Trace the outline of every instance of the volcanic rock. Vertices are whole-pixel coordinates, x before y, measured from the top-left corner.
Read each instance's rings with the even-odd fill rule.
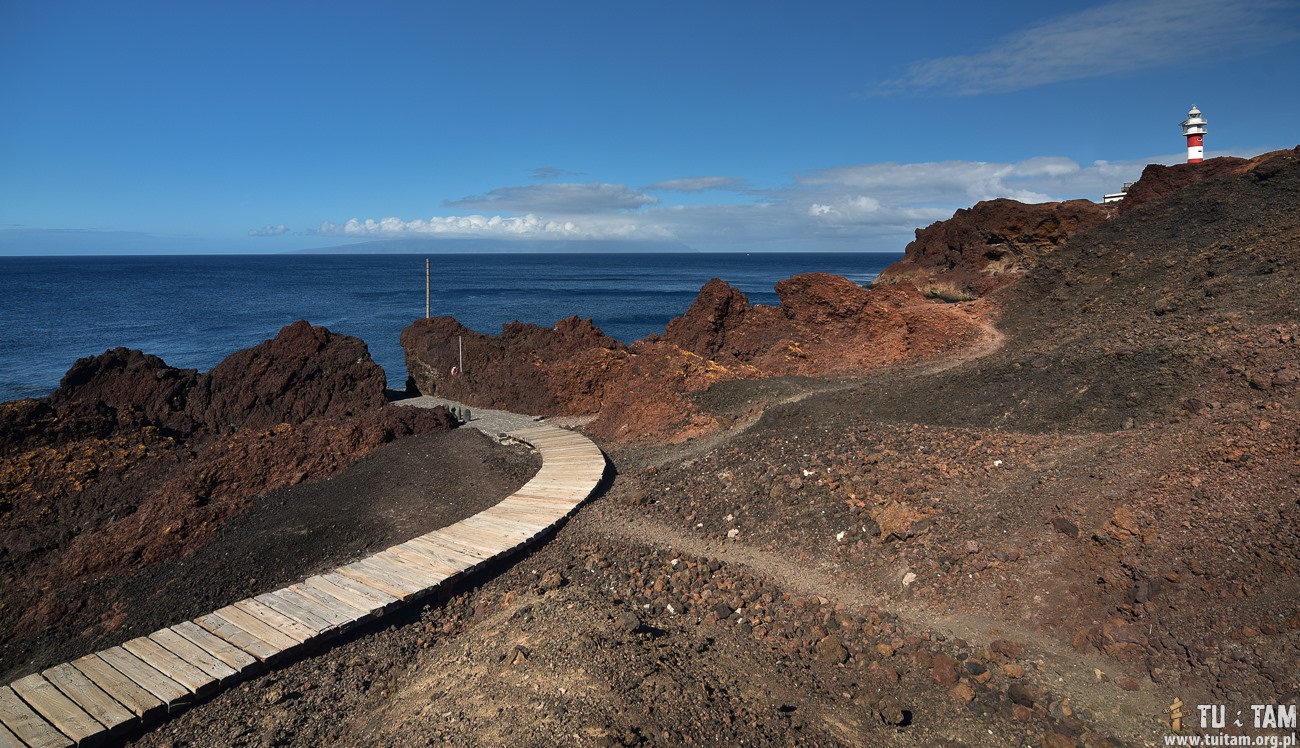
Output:
[[[578,414],[595,411],[601,400],[606,386],[620,375],[627,359],[627,346],[601,332],[589,319],[565,318],[551,328],[517,322],[504,325],[499,336],[476,333],[449,316],[417,320],[403,330],[400,337],[408,371],[419,392],[455,399],[482,407],[500,408],[535,414]],[[464,371],[459,370],[463,350]]]
[[[1221,175],[1239,175],[1253,166],[1253,160],[1233,157],[1217,157],[1196,164],[1185,163],[1168,166],[1157,164],[1150,164],[1145,167],[1139,180],[1130,186],[1123,201],[1119,205],[1119,213],[1124,214],[1140,206],[1171,194],[1193,184]]]
[[[154,427],[183,434],[189,434],[198,425],[185,411],[189,396],[198,379],[197,371],[171,368],[161,358],[135,350],[115,348],[93,357],[78,359],[64,376],[59,387],[47,399],[60,419],[83,425],[72,430],[75,435],[107,434],[104,429]]]
[[[904,258],[882,272],[873,285],[894,284],[910,280],[928,295],[953,301],[975,297],[1005,285],[1039,263],[1040,259],[1063,245],[1079,232],[1106,221],[1115,214],[1112,208],[1083,199],[1056,203],[1026,204],[1007,199],[977,202],[971,209],[959,209],[952,218],[916,230],[916,237],[905,249]]]
[[[234,353],[201,377],[190,397],[188,412],[215,431],[243,428],[265,428],[280,423],[299,423],[314,417],[345,417],[380,408],[386,404],[384,371],[370,359],[366,344],[359,339],[334,333],[323,327],[314,327],[305,321],[299,321],[283,328],[276,338]]]
[[[743,324],[751,308],[746,295],[720,279],[714,278],[703,286],[698,296],[683,316],[671,320],[666,326],[663,339],[702,357],[709,358],[727,350],[728,337]]]

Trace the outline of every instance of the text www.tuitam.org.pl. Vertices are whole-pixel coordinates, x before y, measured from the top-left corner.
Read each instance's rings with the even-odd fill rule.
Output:
[[[1163,736],[1165,746],[1267,746],[1277,748],[1297,746],[1297,706],[1293,704],[1274,705],[1276,704],[1251,705],[1249,712],[1241,710],[1230,711],[1225,704],[1197,704],[1195,714],[1184,710],[1186,705],[1177,698],[1166,712],[1169,731]],[[1206,731],[1227,729],[1230,725],[1239,730],[1266,730],[1266,734],[1232,734]],[[1185,721],[1189,723],[1199,722],[1200,731],[1184,730]]]

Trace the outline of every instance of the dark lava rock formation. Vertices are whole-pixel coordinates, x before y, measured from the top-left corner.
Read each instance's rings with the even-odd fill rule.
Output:
[[[1197,164],[1186,163],[1167,166],[1153,163],[1145,167],[1140,179],[1129,188],[1123,201],[1119,203],[1119,213],[1124,214],[1138,207],[1178,191],[1193,184],[1218,176],[1240,174],[1252,167],[1256,160],[1229,157],[1220,157],[1207,160]]]
[[[400,338],[409,374],[419,392],[438,395],[484,407],[508,409],[529,413],[578,413],[599,404],[608,367],[600,365],[603,358],[626,360],[627,346],[601,332],[591,321],[574,316],[561,320],[552,328],[517,322],[505,325],[500,336],[477,334],[449,316],[417,320],[402,331]],[[466,371],[459,372],[462,341]]]
[[[927,356],[969,342],[978,330],[965,313],[924,299],[910,285],[868,290],[838,276],[812,272],[778,282],[779,306],[751,305],[745,295],[717,278],[707,283],[686,314],[669,322],[664,332],[627,346],[605,335],[588,320],[564,319],[551,329],[517,323],[504,326],[501,336],[477,334],[450,318],[418,320],[401,333],[409,372],[418,390],[477,405],[547,415],[598,415],[588,428],[603,439],[636,440],[654,436],[681,439],[717,427],[716,421],[698,418],[696,406],[683,396],[722,381],[770,376],[853,373]],[[464,341],[465,370],[451,375],[459,360],[458,338]]]
[[[35,631],[86,602],[78,593],[60,594],[59,590],[110,574],[190,553],[208,541],[224,523],[248,510],[257,497],[273,489],[332,475],[371,451],[402,436],[448,430],[455,426],[447,411],[396,407],[386,404],[384,372],[370,358],[364,342],[298,321],[282,329],[276,338],[234,354],[207,373],[170,367],[158,357],[120,348],[76,361],[50,397],[0,404],[0,606],[0,631],[12,635]]]
[[[881,273],[876,282],[879,286],[906,280],[914,282],[927,294],[950,300],[970,299],[1006,285],[1037,264],[1042,257],[1063,245],[1079,232],[1106,221],[1114,215],[1113,208],[1083,199],[1056,203],[1024,204],[1007,198],[978,202],[972,208],[958,210],[953,217],[916,231],[916,239],[906,246],[904,258]]]
[[[332,418],[352,416],[386,406],[384,371],[370,358],[366,344],[359,339],[333,333],[323,327],[314,327],[302,320],[282,329],[277,337],[231,355],[201,377],[190,400],[190,411],[199,422],[214,430],[236,426],[246,428],[265,428],[284,422],[295,423],[316,417]]]

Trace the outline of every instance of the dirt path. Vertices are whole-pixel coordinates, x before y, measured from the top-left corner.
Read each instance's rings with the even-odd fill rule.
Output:
[[[995,639],[1008,639],[1025,645],[1024,660],[1035,661],[1044,680],[1040,685],[1068,696],[1073,704],[1092,712],[1109,732],[1136,741],[1149,738],[1150,730],[1134,730],[1165,707],[1153,692],[1128,692],[1100,679],[1099,674],[1116,675],[1115,664],[1091,653],[1078,652],[1035,627],[1026,627],[1022,622],[966,613],[956,614],[941,613],[899,594],[854,583],[838,565],[824,562],[815,567],[736,542],[694,537],[647,517],[628,517],[625,506],[598,502],[589,508],[576,528],[620,539],[717,559],[748,567],[776,581],[789,591],[808,596],[818,596],[852,606],[873,608],[893,614],[912,626],[983,646]]]
[[[952,311],[980,330],[980,336],[973,344],[965,347],[939,361],[919,367],[915,372],[924,375],[937,374],[990,355],[1001,349],[1007,340],[1005,334],[997,328],[991,318],[995,315],[990,302],[981,300],[975,302],[957,305],[953,307]]]

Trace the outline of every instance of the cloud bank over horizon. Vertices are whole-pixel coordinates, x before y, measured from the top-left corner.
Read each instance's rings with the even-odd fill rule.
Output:
[[[375,239],[392,238],[462,238],[655,241],[673,240],[703,249],[785,249],[840,247],[856,242],[868,250],[899,251],[915,229],[950,217],[955,210],[982,200],[1008,198],[1026,202],[1045,202],[1084,197],[1095,200],[1137,177],[1148,162],[1177,163],[1182,154],[1170,154],[1150,159],[1082,165],[1066,157],[1048,156],[1007,163],[961,161],[860,164],[819,169],[796,175],[790,184],[762,190],[737,177],[703,176],[666,180],[639,188],[599,182],[538,184],[500,187],[479,195],[446,202],[444,207],[483,211],[468,215],[435,215],[425,218],[352,218],[341,223],[325,221],[310,233],[322,236]],[[719,190],[745,196],[742,203],[677,203],[648,193],[682,193],[689,196]]]

